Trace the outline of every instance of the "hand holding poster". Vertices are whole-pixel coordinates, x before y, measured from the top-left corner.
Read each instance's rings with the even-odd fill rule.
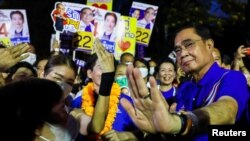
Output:
[[[98,15],[97,15],[96,19],[98,23],[97,29],[97,33],[96,37],[100,38],[103,44],[108,52],[113,53],[115,52],[115,44],[117,37],[118,25],[117,25],[120,19],[120,14],[118,13],[113,12],[105,10],[99,9],[98,9],[100,14]]]
[[[136,32],[137,43],[146,46],[148,46],[150,39],[151,33],[153,29],[155,20],[157,14],[158,8],[158,6],[151,5],[137,2],[133,2],[130,11],[130,16],[137,18],[137,34]]]
[[[29,34],[28,25],[26,14],[26,11],[21,9],[11,9],[7,10],[0,10],[0,37],[2,42],[8,43],[9,39],[11,43],[11,44],[15,45],[16,44],[26,42],[30,42],[30,38]]]

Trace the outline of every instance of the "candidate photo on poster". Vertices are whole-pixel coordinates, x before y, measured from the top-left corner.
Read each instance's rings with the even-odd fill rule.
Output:
[[[153,7],[149,7],[145,9],[144,13],[144,17],[142,19],[138,20],[137,24],[138,26],[139,27],[152,30],[154,22],[155,16],[155,11]]]
[[[10,38],[25,37],[29,37],[29,34],[27,22],[25,24],[25,19],[24,15],[21,11],[17,10],[13,11],[11,11],[10,14],[11,25],[9,30],[8,37]]]
[[[114,41],[115,41],[116,37],[115,28],[117,24],[117,21],[118,19],[116,14],[111,12],[107,12],[104,17],[104,22],[103,27],[104,31],[102,35],[101,34],[101,39],[105,40]]]
[[[95,27],[93,23],[94,19],[94,14],[92,9],[88,7],[85,7],[81,9],[80,14],[80,23],[79,30],[80,30],[88,32],[93,32]]]
[[[138,9],[134,9],[131,15],[133,17],[137,19],[138,20],[139,20],[141,11]]]
[[[65,11],[65,5],[64,7],[63,3],[59,2],[55,4],[55,8],[52,12],[52,16],[54,23],[54,27],[56,31],[61,31],[61,33],[64,29],[64,25],[67,24],[67,19],[68,17]]]

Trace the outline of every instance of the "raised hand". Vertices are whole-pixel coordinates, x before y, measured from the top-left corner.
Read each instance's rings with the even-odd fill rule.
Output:
[[[98,61],[101,66],[102,72],[104,73],[113,72],[115,71],[114,62],[114,58],[113,54],[110,53],[106,51],[104,46],[103,46],[101,42],[97,37],[94,42],[94,50],[96,53],[98,57]]]
[[[249,48],[244,47],[244,45],[240,45],[242,46],[239,46],[235,55],[236,58],[239,59],[240,59],[246,56],[247,53]]]
[[[128,101],[126,99],[122,99],[121,101],[122,105],[128,113],[137,127],[141,129],[143,131],[151,133],[159,132],[164,133],[170,133],[174,134],[179,132],[181,124],[180,123],[180,118],[177,116],[173,114],[169,113],[168,108],[169,110],[169,105],[167,104],[157,86],[156,80],[152,77],[151,76],[149,80],[151,86],[150,93],[149,93],[147,88],[145,82],[144,82],[139,70],[130,66],[128,66],[127,72],[127,76],[129,80],[129,86],[131,91],[131,95],[134,102],[134,106]]]
[[[27,52],[29,49],[30,48],[28,44],[24,43],[26,44],[20,44],[6,48],[1,48],[0,51],[0,71],[5,71],[9,69],[9,68],[13,66],[20,61],[28,57],[28,55],[22,55],[22,54]]]

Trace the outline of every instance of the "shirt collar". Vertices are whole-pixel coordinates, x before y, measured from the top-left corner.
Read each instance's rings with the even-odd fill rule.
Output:
[[[200,81],[199,80],[197,84],[202,86],[207,85],[210,83],[213,83],[217,81],[221,78],[221,74],[223,73],[223,69],[220,67],[219,66],[215,61],[212,65]]]

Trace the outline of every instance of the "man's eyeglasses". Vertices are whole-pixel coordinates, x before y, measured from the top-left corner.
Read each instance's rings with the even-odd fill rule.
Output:
[[[182,40],[181,45],[178,45],[174,47],[174,51],[176,54],[180,54],[184,49],[189,50],[192,48],[193,48],[196,43],[196,42],[201,41],[204,39],[195,40],[187,39],[183,41]]]

